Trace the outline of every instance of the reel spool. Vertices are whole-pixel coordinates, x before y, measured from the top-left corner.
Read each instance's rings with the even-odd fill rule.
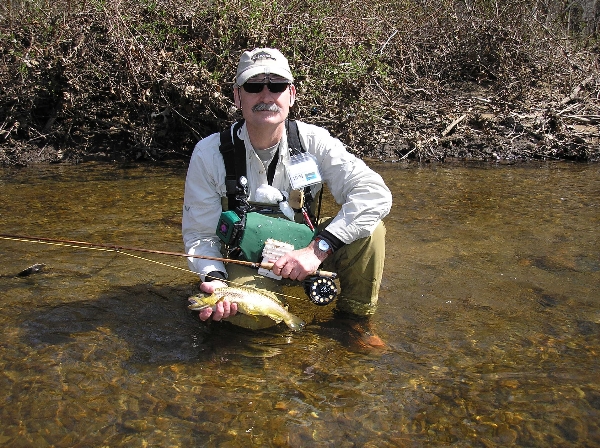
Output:
[[[322,306],[328,305],[330,303],[336,298],[338,291],[334,282],[331,278],[318,276],[308,277],[304,282],[304,289],[306,294],[315,305]]]

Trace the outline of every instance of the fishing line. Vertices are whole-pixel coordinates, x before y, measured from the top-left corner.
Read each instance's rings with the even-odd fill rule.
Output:
[[[180,270],[191,274],[197,277],[198,274],[190,270],[162,262],[126,252],[120,249],[115,246],[99,245],[93,243],[79,242],[65,242],[51,241],[48,239],[42,239],[31,237],[24,237],[4,235],[0,235],[0,239],[11,241],[42,244],[65,247],[90,250],[95,250],[103,252],[112,252],[125,255],[131,257],[174,269]],[[298,300],[303,300],[301,298],[273,291],[274,294],[286,298],[292,298]],[[229,280],[217,279],[230,284],[241,287],[246,285]],[[175,253],[158,251],[144,250],[150,252],[161,253],[170,255]]]
[[[72,247],[90,247],[107,250],[125,251],[129,251],[150,253],[173,256],[219,261],[225,263],[244,265],[254,268],[261,268],[272,271],[273,263],[263,263],[203,255],[182,253],[176,252],[154,250],[150,249],[129,247],[114,245],[50,238],[37,237],[22,235],[0,234],[0,238],[28,242],[44,242],[61,243],[65,245],[76,245]],[[333,279],[337,278],[337,274],[332,272],[317,270],[312,274],[322,277]]]
[[[106,252],[113,252],[125,255],[157,264],[191,273],[194,273],[188,269],[186,269],[143,257],[133,254],[125,252],[119,249],[93,246],[77,245],[75,244],[36,240],[13,237],[0,236],[0,239],[23,242],[35,243],[58,246],[67,247],[90,250],[94,250]]]

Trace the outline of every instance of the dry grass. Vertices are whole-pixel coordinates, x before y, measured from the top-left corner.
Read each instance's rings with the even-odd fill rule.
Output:
[[[300,98],[292,113],[295,117],[326,126],[360,155],[399,159],[440,160],[449,157],[504,158],[543,157],[591,160],[598,158],[599,85],[597,36],[573,17],[573,9],[565,10],[551,2],[516,0],[498,1],[484,0],[462,1],[437,0],[380,2],[295,0],[267,2],[263,0],[246,1],[136,0],[95,1],[81,0],[37,1],[8,1],[0,11],[0,163],[27,163],[33,153],[43,160],[82,160],[101,157],[124,160],[187,157],[198,139],[216,131],[237,117],[231,99],[231,81],[240,52],[258,46],[276,46],[287,54],[299,82]],[[592,127],[570,132],[584,121]],[[448,126],[464,114],[464,118],[448,131]],[[578,88],[578,94],[565,101]]]

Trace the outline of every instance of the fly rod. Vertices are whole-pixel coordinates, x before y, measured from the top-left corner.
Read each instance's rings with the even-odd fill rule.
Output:
[[[81,247],[99,248],[116,251],[127,251],[151,253],[163,255],[191,258],[197,258],[247,266],[254,268],[262,268],[268,270],[272,270],[274,263],[261,263],[200,255],[195,255],[183,253],[121,246],[117,245],[104,244],[51,238],[38,237],[22,235],[0,234],[0,239],[33,242],[39,242],[68,244]],[[337,278],[337,274],[329,271],[317,270],[312,274],[322,277],[333,279]]]

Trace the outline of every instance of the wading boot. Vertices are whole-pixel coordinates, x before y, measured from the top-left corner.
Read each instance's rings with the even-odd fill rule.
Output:
[[[329,326],[338,328],[342,331],[343,341],[347,344],[349,348],[366,350],[381,349],[386,348],[386,344],[380,337],[375,334],[369,316],[361,316],[341,311],[335,310],[333,315],[334,319]]]

